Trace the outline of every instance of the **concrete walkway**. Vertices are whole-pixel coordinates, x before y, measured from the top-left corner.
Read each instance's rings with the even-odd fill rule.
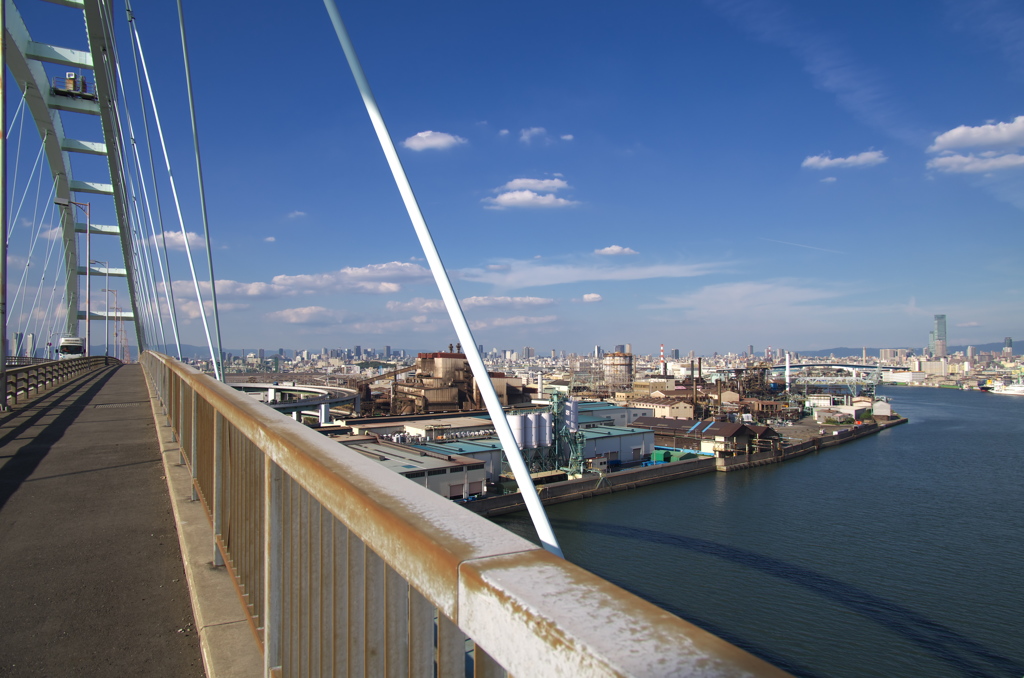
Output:
[[[205,676],[144,374],[138,365],[105,368],[79,377],[0,416],[0,676]]]

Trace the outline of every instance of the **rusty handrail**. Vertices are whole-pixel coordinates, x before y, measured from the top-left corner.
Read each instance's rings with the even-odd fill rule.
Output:
[[[146,352],[140,360],[180,443],[182,459],[192,471],[195,498],[203,500],[214,527],[216,548],[234,577],[263,650],[266,675],[434,675],[465,675],[467,637],[472,640],[475,675],[554,676],[787,675],[773,666],[480,517],[219,382],[164,355]]]

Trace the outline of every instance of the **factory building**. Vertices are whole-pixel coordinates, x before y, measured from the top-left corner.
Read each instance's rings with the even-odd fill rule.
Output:
[[[347,448],[351,449],[420,485],[424,486],[442,496],[452,499],[462,499],[486,493],[486,465],[475,459],[453,453],[439,453],[409,447],[367,436],[362,438],[347,438],[344,443]]]
[[[391,412],[395,414],[406,414],[478,409],[483,408],[483,401],[465,354],[453,352],[418,353],[415,368],[415,376],[410,380],[395,383]],[[499,372],[488,373],[502,406],[514,405],[526,401],[522,380]]]

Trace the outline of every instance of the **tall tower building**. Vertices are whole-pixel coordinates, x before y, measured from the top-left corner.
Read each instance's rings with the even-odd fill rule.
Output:
[[[936,357],[943,357],[947,355],[947,343],[946,318],[946,314],[938,314],[934,316],[934,352]]]

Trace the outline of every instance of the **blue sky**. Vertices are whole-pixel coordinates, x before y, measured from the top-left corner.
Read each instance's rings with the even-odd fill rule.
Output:
[[[806,350],[841,346],[924,346],[935,312],[949,317],[949,344],[984,343],[1024,335],[1021,219],[1024,214],[1024,6],[1004,0],[828,3],[788,0],[709,0],[667,3],[343,3],[339,6],[477,339],[487,347],[580,351],[630,342],[638,353],[665,347],[701,353],[743,351],[748,344]],[[224,345],[295,348],[356,345],[436,349],[455,340],[322,3],[185,2],[196,93]],[[201,233],[174,5],[134,7],[172,152],[189,231]],[[171,260],[186,343],[204,344],[186,262],[176,251]],[[121,66],[132,72],[125,36]]]

